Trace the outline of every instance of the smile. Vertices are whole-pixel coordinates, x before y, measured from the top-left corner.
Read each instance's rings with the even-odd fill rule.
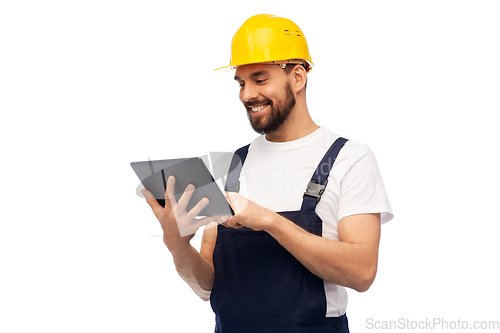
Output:
[[[259,104],[261,105],[253,106],[249,107],[249,108],[253,114],[258,113],[264,110],[269,104]]]

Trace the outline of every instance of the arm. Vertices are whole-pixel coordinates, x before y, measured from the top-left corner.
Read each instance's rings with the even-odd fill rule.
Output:
[[[340,220],[338,228],[339,236],[339,242],[311,234],[285,218],[250,201],[237,194],[229,193],[228,197],[236,215],[227,222],[228,226],[237,228],[243,226],[249,227],[255,230],[264,230],[272,236],[298,260],[315,275],[330,283],[349,287],[360,292],[367,291],[374,279],[376,274],[378,258],[378,248],[380,237],[380,214],[361,214],[349,216]]]
[[[145,196],[147,201],[161,225],[163,232],[163,241],[172,255],[176,269],[183,280],[187,282],[194,292],[204,300],[208,300],[213,285],[214,277],[214,273],[213,264],[211,259],[216,238],[217,228],[213,227],[213,224],[206,227],[203,237],[202,245],[200,249],[200,254],[190,243],[190,241],[200,226],[218,218],[212,217],[201,219],[195,219],[199,212],[208,204],[208,200],[202,200],[187,213],[186,208],[195,187],[189,186],[177,203],[175,197],[167,194],[174,193],[175,179],[169,176],[165,197],[165,207],[160,206],[151,193],[146,190],[141,191]]]
[[[171,251],[176,269],[179,275],[192,289],[200,298],[206,301],[210,300],[210,292],[213,286],[214,280],[214,272],[212,256],[217,235],[216,223],[215,226],[207,225],[204,231],[201,247],[199,253],[192,245],[188,244],[185,249],[180,248],[176,251]]]
[[[283,218],[278,218],[265,229],[269,233],[307,268],[314,274],[328,282],[352,288],[360,292],[368,290],[374,280],[377,271],[378,253],[378,248],[380,236],[380,219],[379,214],[361,214],[345,217],[339,221],[339,242],[314,235],[304,230],[293,223]]]

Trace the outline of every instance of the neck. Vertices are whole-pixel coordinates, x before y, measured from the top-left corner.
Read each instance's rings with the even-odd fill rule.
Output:
[[[283,124],[274,132],[265,135],[267,140],[273,142],[284,142],[297,140],[310,134],[317,130],[320,127],[314,123],[308,111],[307,105],[303,99],[297,99],[297,102],[289,116]]]

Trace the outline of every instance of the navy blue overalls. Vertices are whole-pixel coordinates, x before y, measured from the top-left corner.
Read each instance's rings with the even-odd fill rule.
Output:
[[[210,299],[212,308],[216,315],[216,333],[293,332],[313,332],[317,333],[336,332],[348,332],[347,316],[325,318],[327,307],[323,280],[312,273],[265,231],[254,231],[248,228],[234,229],[219,225],[217,239],[213,255],[215,279]],[[299,211],[278,212],[283,216],[310,232],[322,236],[322,221],[315,211],[316,206],[326,186],[328,176],[338,153],[347,140],[339,137],[331,146],[316,169],[304,195],[302,205]],[[236,151],[236,155],[232,162],[226,183],[226,191],[239,191],[239,176],[248,151],[248,145]]]

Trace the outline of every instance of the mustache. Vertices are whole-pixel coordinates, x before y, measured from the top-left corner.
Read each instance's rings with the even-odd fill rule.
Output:
[[[268,104],[272,106],[273,104],[271,100],[266,98],[265,99],[259,100],[254,100],[246,102],[244,102],[244,106],[247,108],[249,108],[262,104]]]

